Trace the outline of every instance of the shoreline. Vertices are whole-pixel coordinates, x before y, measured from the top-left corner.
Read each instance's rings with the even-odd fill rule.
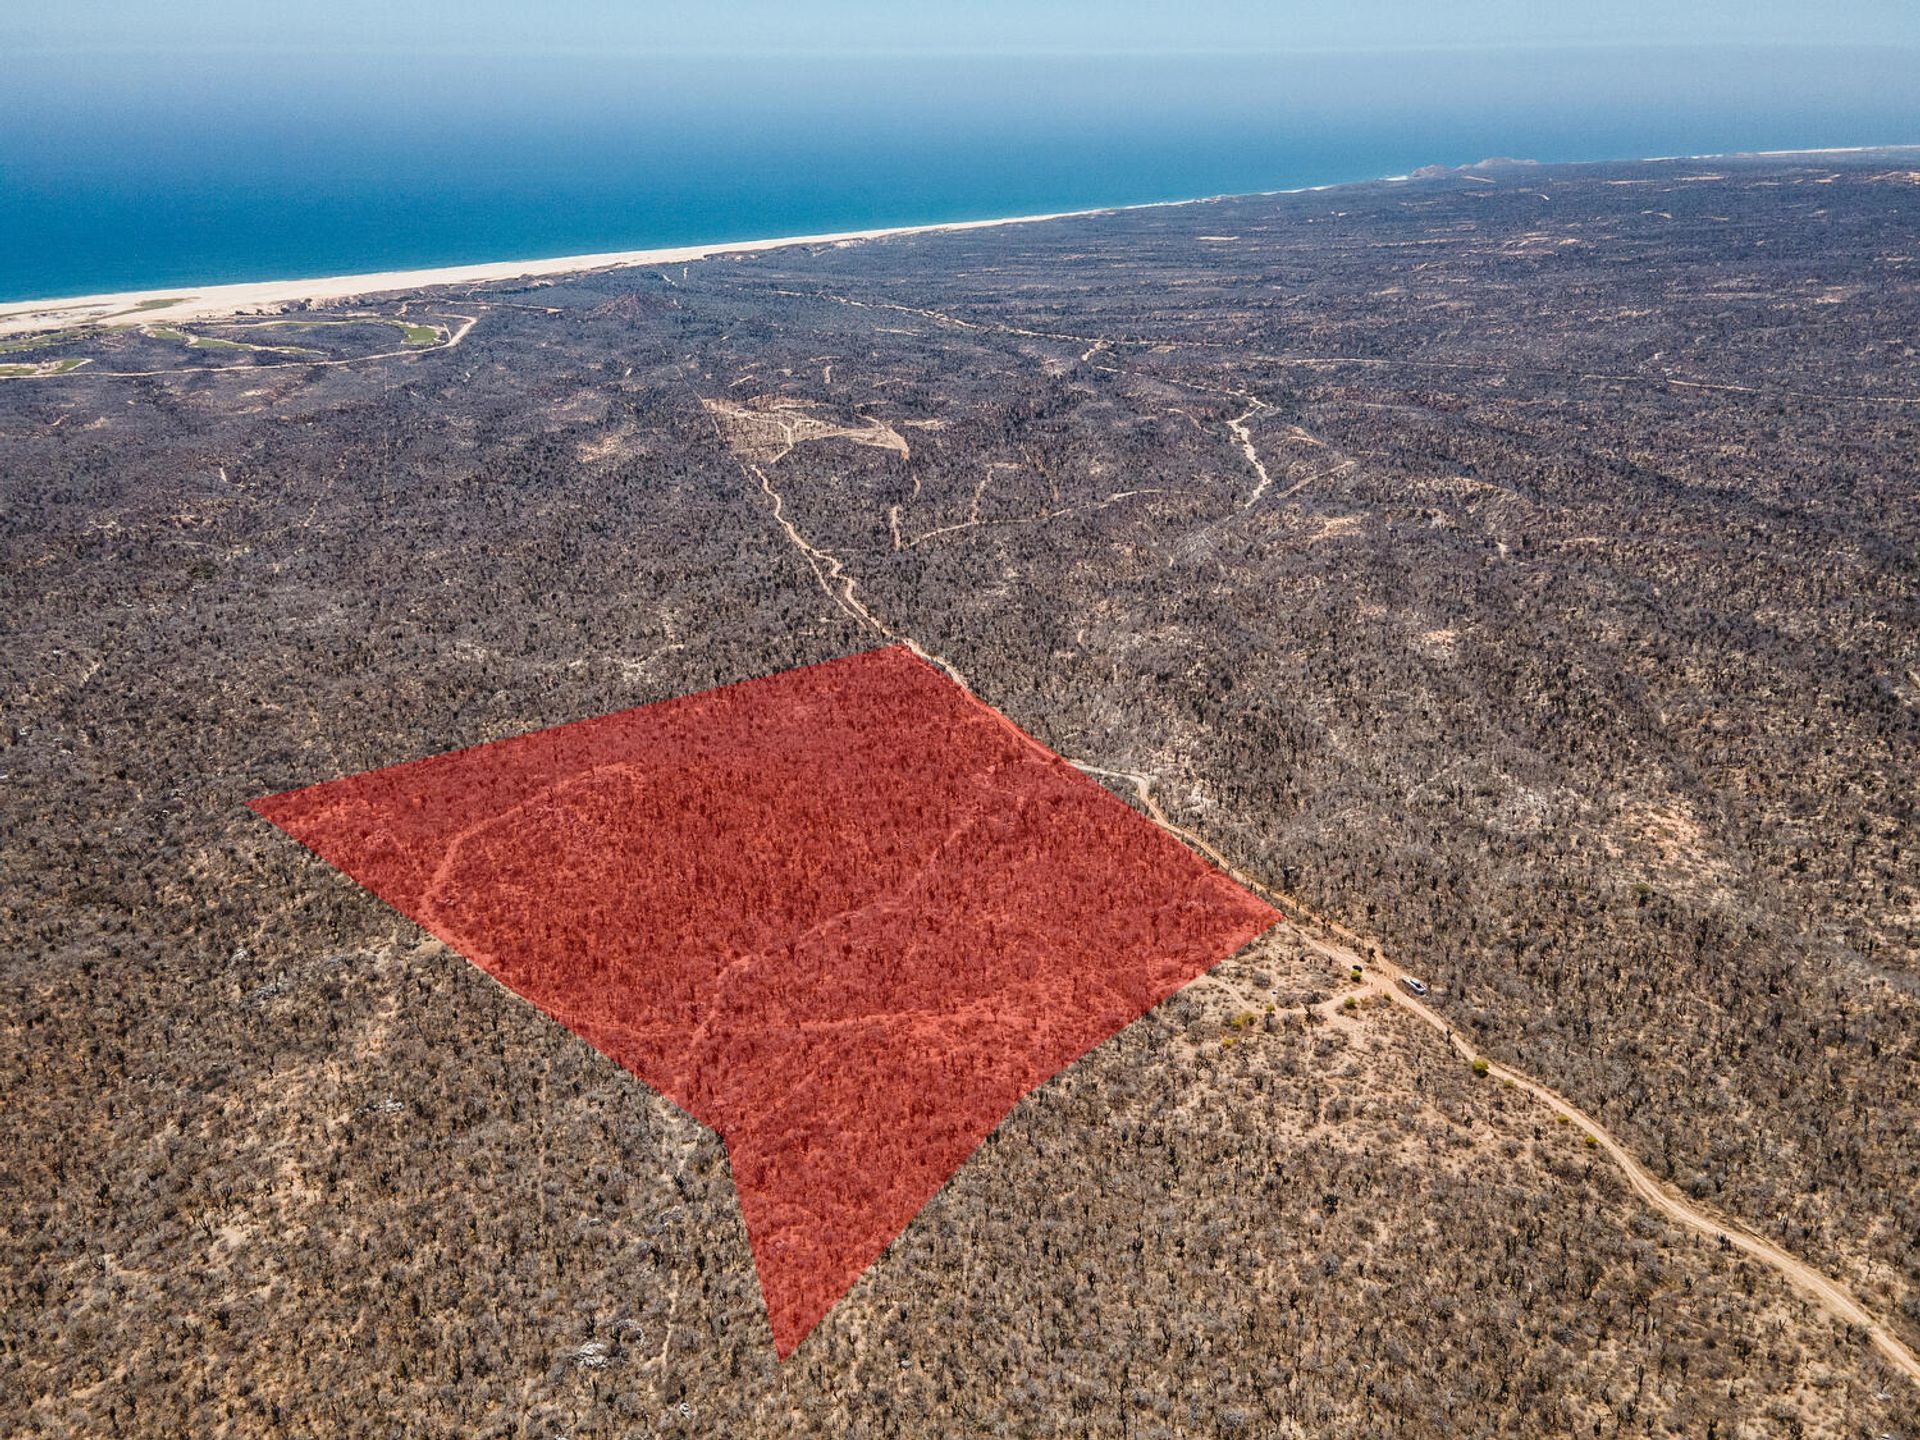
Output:
[[[506,260],[333,276],[154,288],[76,296],[0,302],[0,336],[139,316],[162,322],[228,317],[252,310],[268,311],[302,302],[327,302],[449,285],[528,279],[670,264],[804,246],[845,246],[894,237],[950,233],[1212,203],[1224,200],[1315,193],[1354,185],[1405,183],[1412,175],[1392,175],[1363,180],[1002,217],[595,253],[526,260]],[[1567,163],[1617,164],[1878,154],[1917,149],[1912,144],[1646,157],[1632,161]],[[1475,165],[1448,167],[1471,174]]]
[[[248,310],[419,290],[436,286],[551,277],[674,264],[795,247],[849,246],[873,240],[915,235],[950,233],[1209,203],[1239,197],[1219,195],[1013,216],[584,254],[541,259],[495,261],[327,277],[180,286],[32,300],[0,301],[0,335],[121,318],[149,317],[156,323],[232,316]],[[1304,193],[1336,187],[1320,185],[1279,191],[1247,192],[1248,196]]]

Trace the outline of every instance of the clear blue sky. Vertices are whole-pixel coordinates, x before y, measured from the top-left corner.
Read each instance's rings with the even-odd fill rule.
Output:
[[[282,0],[16,0],[0,7],[0,62],[32,52],[173,53],[239,49],[471,54],[865,52],[971,53],[1346,50],[1466,46],[1623,44],[1920,45],[1920,0],[1171,0],[732,0]]]

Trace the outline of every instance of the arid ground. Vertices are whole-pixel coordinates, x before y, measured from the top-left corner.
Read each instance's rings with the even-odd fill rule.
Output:
[[[1571,167],[1492,165],[1386,184],[345,300],[279,314],[9,338],[0,377],[0,600],[5,606],[0,1019],[0,1432],[44,1436],[421,1435],[1848,1436],[1920,1435],[1920,1134],[1920,485],[1920,167],[1905,153]],[[720,1137],[247,808],[271,794],[893,644],[905,644],[1288,917],[1024,1098],[784,1362],[779,1360]]]

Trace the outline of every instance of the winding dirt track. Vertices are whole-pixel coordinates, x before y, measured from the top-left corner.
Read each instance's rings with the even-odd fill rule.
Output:
[[[1648,1172],[1614,1135],[1590,1115],[1534,1078],[1477,1052],[1440,1014],[1405,988],[1406,972],[1379,954],[1378,947],[1237,868],[1203,838],[1172,821],[1153,796],[1150,778],[1133,772],[1110,771],[1075,762],[1086,773],[1128,781],[1144,809],[1156,823],[1200,852],[1246,887],[1270,900],[1291,918],[1324,933],[1317,935],[1303,928],[1302,934],[1317,950],[1339,961],[1385,973],[1384,992],[1392,1001],[1444,1035],[1451,1048],[1466,1061],[1485,1060],[1488,1075],[1522,1090],[1584,1131],[1619,1168],[1634,1191],[1655,1210],[1692,1229],[1740,1251],[1776,1271],[1832,1317],[1861,1331],[1896,1370],[1920,1386],[1920,1357],[1838,1283],[1765,1238],[1728,1219],[1712,1215]],[[1373,958],[1364,958],[1354,946],[1365,946]]]
[[[1378,945],[1246,873],[1202,837],[1171,819],[1154,796],[1151,777],[1134,772],[1109,770],[1065,756],[1082,773],[1127,782],[1149,818],[1253,892],[1271,901],[1297,928],[1304,939],[1327,956],[1347,965],[1369,967],[1369,974],[1384,981],[1377,991],[1440,1033],[1456,1053],[1469,1062],[1485,1061],[1487,1074],[1525,1092],[1582,1130],[1618,1167],[1635,1193],[1658,1212],[1771,1268],[1832,1318],[1861,1331],[1895,1370],[1920,1387],[1920,1357],[1844,1287],[1774,1243],[1731,1220],[1715,1216],[1651,1174],[1602,1123],[1542,1083],[1477,1051],[1446,1019],[1406,988],[1407,972],[1384,957]],[[809,564],[822,589],[848,616],[934,665],[971,694],[974,689],[955,666],[908,635],[883,623],[857,595],[858,583],[839,559],[807,540],[785,514],[784,499],[761,468],[735,458],[743,473],[755,480],[771,505],[772,517]],[[715,436],[726,443],[716,423]]]
[[[1243,414],[1225,422],[1248,464],[1258,478],[1258,483],[1242,503],[1242,509],[1251,508],[1271,485],[1271,478],[1253,443],[1251,432],[1245,422],[1269,408],[1255,398]]]

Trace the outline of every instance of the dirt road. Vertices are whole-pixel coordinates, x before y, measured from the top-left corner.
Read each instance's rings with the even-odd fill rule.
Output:
[[[1175,822],[1157,802],[1149,775],[1104,769],[1066,756],[1083,773],[1128,782],[1149,818],[1255,893],[1268,899],[1293,921],[1303,937],[1323,954],[1383,981],[1380,993],[1443,1035],[1453,1050],[1469,1063],[1484,1060],[1488,1076],[1514,1085],[1584,1131],[1621,1171],[1634,1191],[1649,1205],[1683,1225],[1738,1250],[1776,1272],[1830,1316],[1862,1331],[1893,1368],[1920,1387],[1920,1358],[1842,1286],[1782,1248],[1729,1219],[1713,1215],[1649,1173],[1601,1123],[1539,1081],[1479,1053],[1444,1017],[1406,988],[1407,972],[1385,958],[1379,946],[1246,873],[1200,836]],[[909,636],[888,627],[857,597],[857,582],[838,558],[809,542],[786,516],[784,500],[759,465],[739,464],[771,503],[772,518],[806,559],[822,589],[849,616],[942,670],[964,689],[973,690],[956,667]]]
[[[1920,1385],[1920,1358],[1842,1286],[1772,1242],[1729,1219],[1713,1215],[1655,1177],[1597,1120],[1534,1078],[1479,1053],[1444,1017],[1406,988],[1407,973],[1380,954],[1379,947],[1238,869],[1205,840],[1171,820],[1153,796],[1150,778],[1133,772],[1115,772],[1075,762],[1086,773],[1128,781],[1150,818],[1297,921],[1306,940],[1326,956],[1385,978],[1382,994],[1442,1034],[1453,1050],[1468,1062],[1485,1061],[1487,1074],[1528,1094],[1585,1132],[1622,1172],[1632,1189],[1650,1206],[1679,1223],[1742,1252],[1775,1271],[1836,1320],[1859,1329],[1892,1366],[1916,1385]]]

